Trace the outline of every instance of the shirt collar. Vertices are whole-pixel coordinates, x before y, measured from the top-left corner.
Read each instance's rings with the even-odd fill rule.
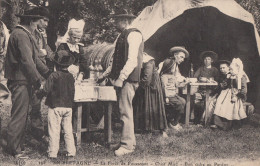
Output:
[[[25,27],[21,25],[17,25],[17,27],[19,27],[25,30],[31,34],[33,33],[30,31]]]

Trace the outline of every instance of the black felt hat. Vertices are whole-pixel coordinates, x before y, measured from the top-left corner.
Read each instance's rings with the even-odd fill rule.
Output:
[[[22,19],[22,17],[31,18],[37,18],[41,19],[45,17],[41,15],[40,15],[39,11],[39,7],[34,7],[34,8],[24,11],[24,13],[22,14],[16,14],[17,17],[21,17]]]
[[[219,65],[224,64],[230,65],[231,63],[231,61],[225,60],[220,60],[216,63]]]
[[[50,14],[48,9],[44,7],[37,7],[38,9],[37,8],[38,14],[39,15],[49,19],[50,18]]]
[[[57,51],[53,59],[54,62],[58,65],[63,67],[67,67],[71,65],[75,62],[75,60],[74,56],[67,51],[63,50],[59,50],[61,51]]]
[[[216,53],[212,51],[203,51],[200,55],[200,59],[203,60],[206,58],[204,57],[212,57],[210,58],[214,61],[216,61],[218,57],[217,53]]]
[[[131,19],[136,18],[136,16],[132,14],[130,10],[119,8],[117,8],[114,13],[109,16],[111,18],[133,18]]]

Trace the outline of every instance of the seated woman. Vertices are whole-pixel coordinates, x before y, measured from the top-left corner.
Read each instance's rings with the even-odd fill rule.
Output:
[[[247,82],[249,82],[249,80],[247,76],[243,70],[243,65],[242,61],[238,58],[234,58],[230,66],[230,72],[227,76],[227,82],[225,87],[224,85],[217,99],[216,106],[214,112],[214,124],[218,127],[224,130],[227,130],[232,128],[233,127],[240,127],[235,125],[239,125],[241,119],[243,119],[247,117],[246,113],[243,107],[243,102],[247,101],[246,100],[247,88]]]
[[[69,66],[68,71],[73,75],[74,79],[78,79],[78,78],[82,79],[84,71],[82,70],[87,68],[85,67],[84,66],[84,57],[82,56],[83,52],[83,46],[85,46],[81,43],[79,43],[83,34],[83,30],[85,22],[83,20],[79,20],[77,21],[74,19],[73,19],[69,21],[68,30],[64,37],[63,38],[57,49],[57,51],[61,50],[65,50],[69,52],[70,54],[74,56],[75,60],[76,61],[72,64],[74,65]]]
[[[203,62],[203,66],[202,66],[195,72],[194,77],[198,79],[201,82],[207,82],[207,79],[213,78],[215,80],[219,79],[218,78],[218,73],[219,73],[217,68],[212,66],[212,63],[216,61],[218,57],[218,56],[215,52],[211,51],[205,51],[200,54],[200,58]]]
[[[218,78],[218,73],[219,75],[218,69],[212,66],[212,63],[217,60],[218,55],[215,52],[211,51],[205,51],[200,54],[200,58],[203,62],[203,66],[202,66],[195,72],[194,77],[198,79],[200,83],[201,82],[209,82],[215,80],[215,82]],[[195,99],[194,112],[195,118],[194,120],[195,124],[199,123],[203,123],[204,119],[204,117],[202,117],[204,110],[205,87],[199,87],[198,93],[195,93]]]
[[[219,95],[222,90],[227,88],[227,75],[229,72],[229,67],[231,63],[230,61],[226,60],[220,60],[216,63],[219,65],[220,72],[218,80],[217,79],[218,84],[217,88],[216,88],[212,91],[210,95],[212,96],[209,102],[208,113],[208,122],[210,122],[212,121],[212,117],[216,104],[217,99]],[[216,126],[210,126],[214,128]]]
[[[187,58],[189,55],[188,51],[185,48],[181,47],[174,47],[170,49],[170,53],[172,57],[167,59],[162,63],[162,67],[160,71],[160,73],[162,84],[163,93],[164,95],[166,104],[168,104],[170,108],[168,110],[166,109],[167,114],[168,126],[178,131],[182,129],[181,124],[180,126],[179,122],[181,118],[184,113],[184,110],[186,102],[184,98],[180,97],[178,94],[178,87],[183,86],[185,86],[180,84],[186,80],[183,76],[182,77],[178,69],[178,65],[184,61],[184,58]]]
[[[159,130],[163,133],[162,137],[167,137],[167,135],[165,131],[167,128],[167,123],[165,111],[164,102],[161,84],[160,78],[156,68],[154,58],[145,53],[144,52],[143,59],[143,66],[141,74],[141,78],[140,85],[136,92],[136,94],[134,98],[133,103],[135,119],[135,129],[138,129],[148,131],[154,131]]]

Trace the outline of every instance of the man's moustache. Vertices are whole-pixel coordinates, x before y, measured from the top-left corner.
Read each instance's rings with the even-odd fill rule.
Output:
[[[45,30],[46,29],[38,28],[39,32],[44,32]]]

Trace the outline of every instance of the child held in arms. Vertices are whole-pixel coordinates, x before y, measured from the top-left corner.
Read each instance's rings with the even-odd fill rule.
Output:
[[[57,71],[53,72],[48,78],[44,87],[37,92],[37,97],[42,98],[43,96],[47,96],[45,104],[49,107],[48,114],[48,129],[49,135],[48,158],[56,158],[59,150],[59,146],[61,123],[64,130],[64,135],[65,145],[67,152],[66,156],[69,158],[74,157],[76,153],[76,151],[73,134],[72,125],[72,108],[74,97],[75,90],[74,83],[75,82],[72,74],[68,71],[68,67],[75,62],[74,57],[69,52],[64,50],[59,50],[55,55],[53,59],[54,60]]]

